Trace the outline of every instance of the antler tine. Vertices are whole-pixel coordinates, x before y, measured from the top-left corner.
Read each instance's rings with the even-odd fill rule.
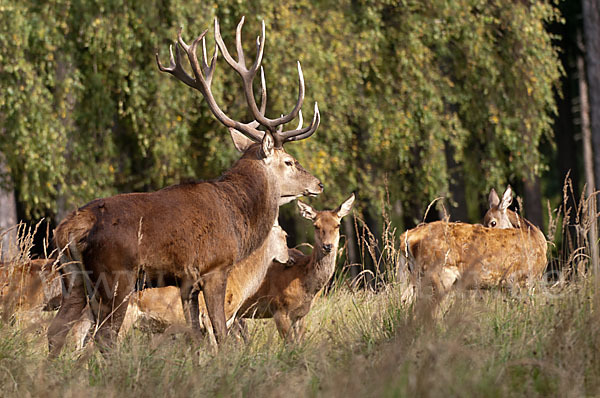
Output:
[[[267,95],[266,82],[264,74],[264,69],[261,65],[261,106],[260,111],[262,115],[265,115],[266,109],[267,99]]]
[[[315,133],[319,126],[320,122],[320,114],[317,102],[315,102],[314,114],[313,119],[310,125],[305,128],[299,128],[298,129],[280,134],[283,139],[282,144],[286,142],[295,141],[301,140],[309,137]],[[300,122],[299,127],[300,127],[301,123]]]
[[[175,58],[173,52],[173,47],[174,46],[170,45],[170,63],[169,67],[164,67],[160,61],[159,56],[158,49],[155,54],[158,67],[160,71],[165,72],[171,74],[192,88],[196,88],[195,82],[193,78],[182,68],[180,60],[182,56],[180,47],[178,43],[175,43],[176,51]]]
[[[202,39],[202,50],[203,54],[202,63],[203,73],[204,73],[207,86],[210,87],[212,82],[212,78],[216,67],[216,62],[218,55],[218,46],[215,46],[215,50],[209,66],[208,61],[206,48],[205,37],[202,38]]]
[[[297,62],[298,76],[298,83],[299,87],[298,98],[297,102],[293,110],[288,114],[279,118],[269,121],[275,126],[288,123],[295,118],[298,114],[302,106],[304,99],[305,92],[305,88],[304,79],[301,66],[299,61]]]
[[[267,97],[266,84],[264,76],[264,70],[261,65],[261,105],[260,112],[264,115],[266,109]],[[257,121],[255,120],[247,124],[248,126],[254,128],[258,128],[261,124]]]
[[[256,41],[257,47],[257,52],[256,56],[255,61],[251,69],[257,69],[260,64],[261,64],[264,52],[266,34],[265,31],[265,26],[264,19],[261,24],[261,35],[257,37]]]
[[[238,63],[243,66],[244,66],[245,69],[245,59],[243,50],[242,45],[242,33],[241,35],[243,25],[245,20],[245,16],[242,16],[242,17],[236,28],[236,49],[238,57]]]

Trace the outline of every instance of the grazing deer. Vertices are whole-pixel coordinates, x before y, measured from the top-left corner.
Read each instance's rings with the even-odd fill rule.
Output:
[[[315,238],[314,247],[311,255],[305,255],[297,249],[290,249],[290,256],[293,260],[293,266],[275,263],[270,267],[265,278],[257,292],[243,303],[238,312],[242,317],[253,318],[273,318],[281,337],[285,340],[299,340],[304,334],[304,318],[310,310],[317,294],[321,291],[331,278],[335,270],[336,260],[340,235],[339,230],[341,219],[350,212],[355,198],[353,194],[335,210],[317,211],[307,204],[297,201],[302,216],[312,221],[315,228]]]
[[[230,130],[236,147],[244,152],[240,159],[217,180],[174,185],[155,192],[122,194],[92,201],[67,216],[55,230],[56,245],[65,253],[61,257],[63,282],[69,292],[63,296],[60,310],[48,330],[50,357],[58,355],[73,321],[81,315],[88,298],[98,327],[95,338],[101,348],[111,345],[120,327],[138,275],[142,273],[146,281],[180,286],[182,301],[192,300],[192,308],[197,307],[196,286],[201,285],[209,316],[219,344],[227,335],[224,305],[227,276],[234,263],[241,261],[263,244],[277,217],[279,206],[303,195],[315,196],[323,191],[323,185],[282,148],[284,143],[308,138],[317,130],[320,118],[316,102],[314,118],[309,126],[283,132],[282,126],[298,116],[304,99],[304,82],[299,62],[299,97],[294,109],[287,115],[272,119],[265,117],[266,93],[264,75],[261,71],[262,101],[260,110],[255,101],[252,82],[260,66],[265,43],[264,22],[261,35],[257,42],[257,56],[252,66],[247,69],[241,41],[242,18],[236,30],[237,62],[231,57],[220,35],[219,24],[215,19],[215,38],[218,46],[209,64],[206,56],[205,31],[189,45],[184,42],[179,31],[174,56],[171,48],[170,67],[163,66],[156,55],[159,70],[171,74],[190,87],[201,92],[215,117]],[[211,84],[217,57],[219,47],[226,61],[242,78],[245,97],[255,121],[243,124],[230,118],[218,107],[211,91]],[[182,64],[184,54],[189,61],[193,76],[187,73]],[[203,50],[202,64],[195,55],[201,41]]]
[[[490,208],[484,218],[484,225],[476,225],[461,223],[452,223],[439,221],[420,225],[403,233],[400,238],[400,248],[411,272],[411,286],[407,291],[409,296],[419,280],[424,279],[432,286],[436,294],[442,294],[460,280],[463,286],[489,287],[493,286],[519,284],[541,278],[548,262],[546,256],[547,245],[543,233],[529,221],[519,216],[508,208],[512,200],[512,192],[509,185],[501,202],[494,190],[490,192],[489,200]]]
[[[0,303],[4,308],[5,313],[11,313],[15,310],[29,310],[38,309],[46,311],[55,310],[58,306],[60,302],[61,292],[61,287],[59,274],[53,268],[54,259],[34,259],[23,263],[15,262],[0,263]]]

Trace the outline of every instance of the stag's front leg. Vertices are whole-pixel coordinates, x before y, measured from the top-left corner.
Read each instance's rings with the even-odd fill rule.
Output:
[[[218,344],[221,344],[225,340],[227,333],[227,328],[224,307],[225,295],[227,279],[227,272],[223,270],[216,270],[204,275],[202,278],[202,288],[205,302],[209,317],[212,324],[213,330]]]

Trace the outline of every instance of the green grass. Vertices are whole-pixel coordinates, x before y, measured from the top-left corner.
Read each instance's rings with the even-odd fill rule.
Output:
[[[251,340],[245,344],[231,337],[217,354],[212,351],[207,341],[194,341],[185,333],[150,336],[135,330],[104,357],[91,347],[78,353],[70,346],[58,360],[47,361],[45,330],[52,313],[35,323],[0,321],[0,382],[3,396],[124,396],[291,396],[503,396],[591,396],[600,394],[600,317],[598,313],[599,298],[590,282],[581,281],[558,288],[538,287],[535,292],[490,290],[451,293],[438,308],[423,299],[412,306],[402,306],[400,286],[390,284],[377,293],[366,291],[352,292],[341,286],[319,300],[309,316],[306,339],[300,344],[286,346],[280,340],[272,321],[249,321]]]

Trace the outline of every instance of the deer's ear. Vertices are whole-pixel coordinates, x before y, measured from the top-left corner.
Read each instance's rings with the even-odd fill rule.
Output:
[[[299,206],[300,213],[303,217],[309,219],[309,220],[313,220],[315,219],[317,214],[316,210],[309,205],[299,200],[297,202],[298,208]]]
[[[502,200],[498,206],[501,211],[505,211],[510,205],[512,202],[512,190],[510,186],[511,185],[508,185],[506,190],[503,195]]]
[[[499,204],[500,201],[498,196],[494,188],[492,188],[489,195],[488,200],[490,210],[491,209]]]
[[[274,139],[271,133],[270,132],[266,132],[264,136],[262,141],[261,146],[262,157],[266,159],[271,158],[274,152]]]
[[[355,201],[355,197],[354,192],[348,199],[341,204],[337,210],[337,214],[340,219],[347,215],[351,210],[354,202]]]
[[[243,134],[237,130],[233,128],[229,128],[230,133],[233,143],[235,147],[239,152],[244,153],[249,147],[255,143],[255,142],[247,137]]]

